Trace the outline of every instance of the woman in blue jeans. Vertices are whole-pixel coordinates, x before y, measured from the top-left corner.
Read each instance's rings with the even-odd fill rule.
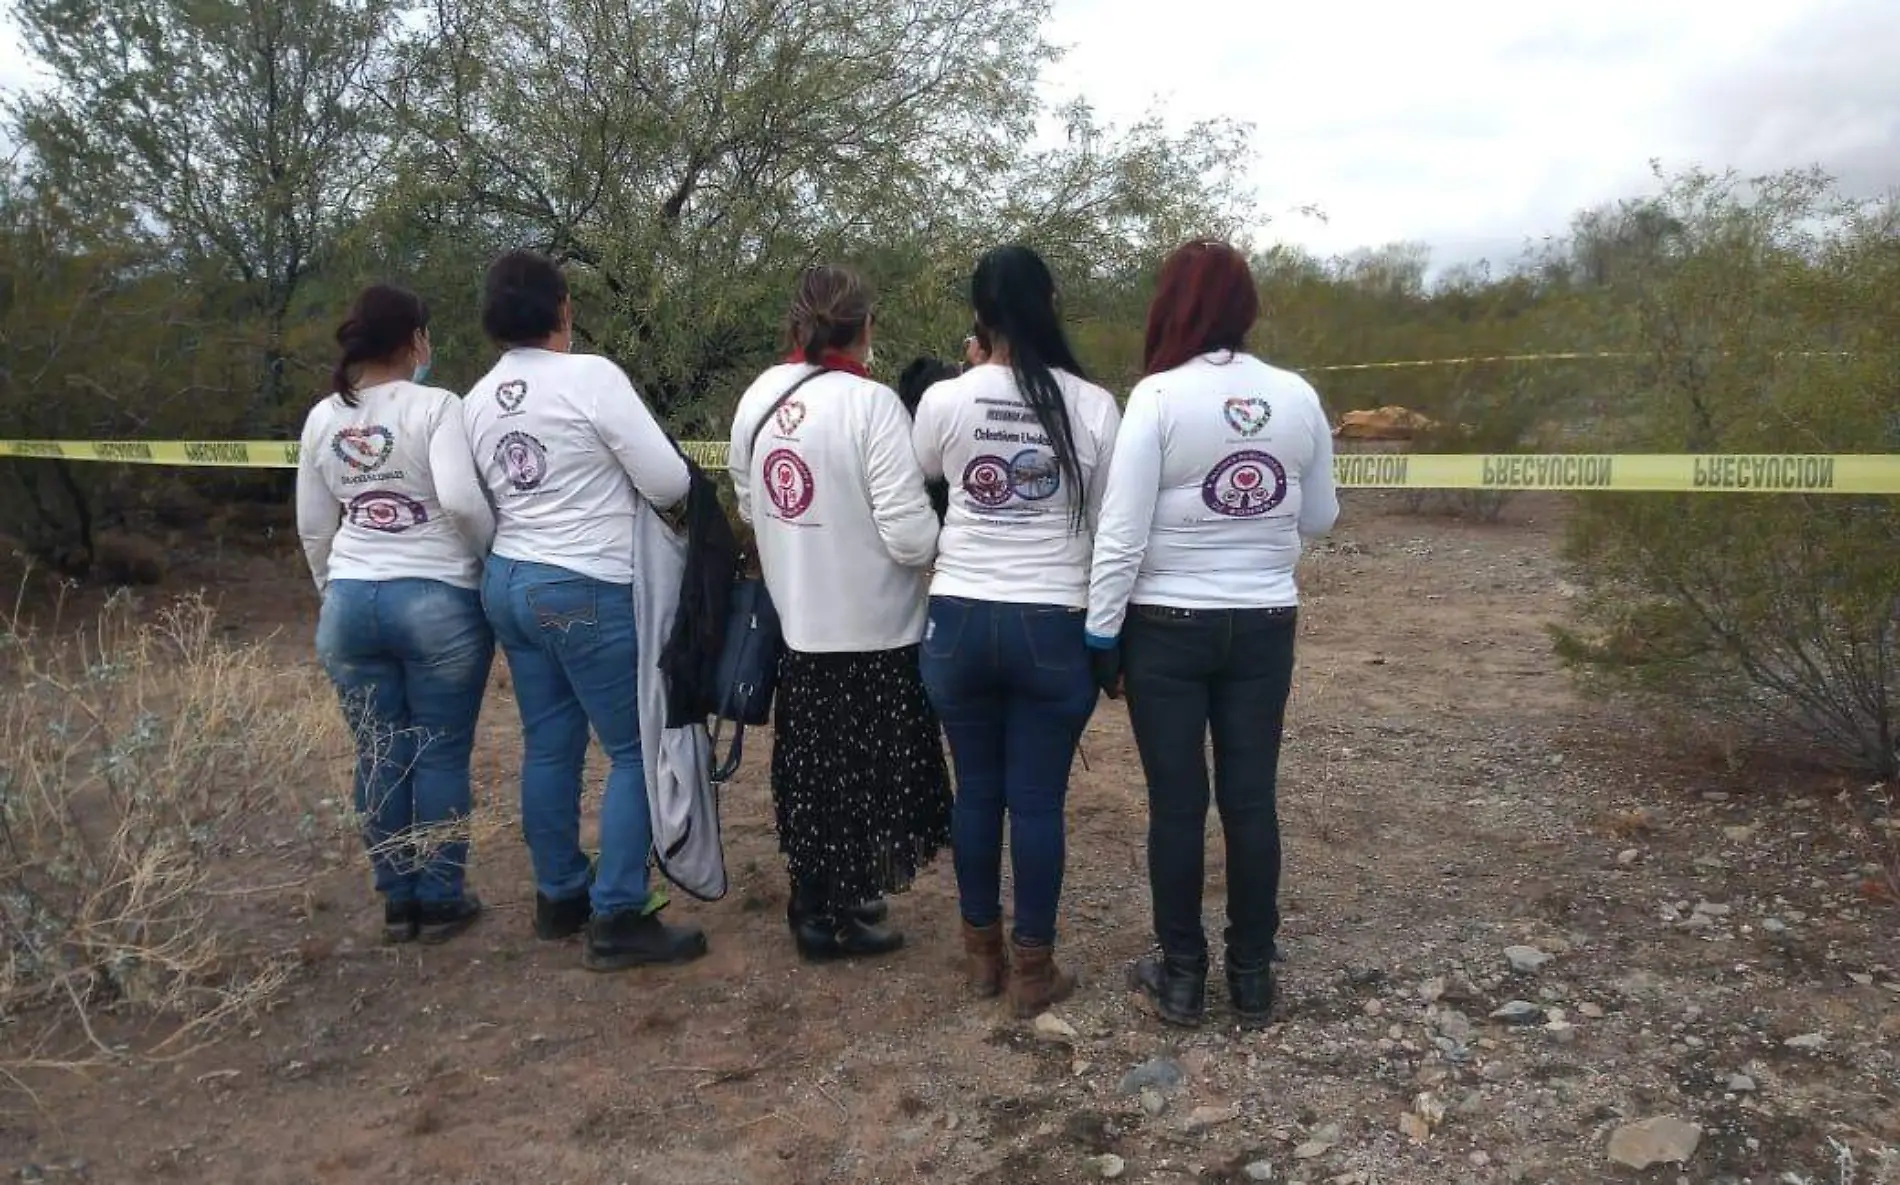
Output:
[[[496,509],[497,529],[483,584],[483,600],[508,665],[523,730],[522,816],[537,885],[534,931],[547,941],[584,933],[583,965],[597,971],[688,961],[706,953],[705,935],[696,927],[667,925],[657,916],[666,899],[649,887],[648,862],[652,838],[636,698],[638,658],[632,591],[636,498],[667,509],[686,497],[690,480],[686,463],[619,366],[601,356],[572,354],[572,312],[566,281],[552,260],[521,250],[500,256],[488,273],[482,317],[485,331],[506,352],[463,401],[467,440]],[[597,867],[579,846],[582,779],[590,727],[611,763],[600,816]]]
[[[482,904],[464,889],[472,739],[492,659],[493,641],[475,588],[494,524],[463,437],[459,399],[449,391],[421,385],[431,360],[427,309],[416,296],[400,289],[375,285],[362,293],[336,335],[340,348],[331,394],[311,409],[302,434],[296,496],[299,532],[322,602],[316,637],[318,656],[338,691],[356,747],[354,793],[384,910],[387,940],[443,942],[476,921]]]
[[[1053,962],[1058,902],[1065,864],[1065,799],[1071,764],[1098,696],[1083,635],[1093,525],[1120,417],[1112,395],[1087,381],[1060,325],[1053,277],[1042,259],[1025,246],[993,249],[978,262],[971,286],[980,364],[926,391],[918,405],[912,443],[928,478],[949,480],[949,503],[939,547],[921,663],[927,689],[947,735],[957,771],[953,837],[967,975],[975,993],[991,998],[1005,990],[1017,1015],[1030,1016],[1071,994],[1076,979]],[[1009,823],[1015,902],[1009,954],[1003,940],[1000,880],[1005,817]]]

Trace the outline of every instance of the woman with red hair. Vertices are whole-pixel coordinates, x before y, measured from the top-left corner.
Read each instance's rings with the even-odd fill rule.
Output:
[[[1114,451],[1094,545],[1087,629],[1098,682],[1112,696],[1125,684],[1150,804],[1148,851],[1157,950],[1131,966],[1130,979],[1167,1023],[1192,1026],[1204,1020],[1209,951],[1202,923],[1205,822],[1211,795],[1205,741],[1212,730],[1212,797],[1219,809],[1227,850],[1226,976],[1237,1019],[1244,1028],[1268,1024],[1275,996],[1271,964],[1276,942],[1281,850],[1275,791],[1282,730],[1293,670],[1298,597],[1294,575],[1303,537],[1330,531],[1338,514],[1329,423],[1316,392],[1303,378],[1247,354],[1246,337],[1260,313],[1257,290],[1245,256],[1226,243],[1195,240],[1178,249],[1165,261],[1147,323],[1144,379],[1131,394]]]

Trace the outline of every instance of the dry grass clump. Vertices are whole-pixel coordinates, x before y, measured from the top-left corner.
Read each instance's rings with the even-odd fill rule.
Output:
[[[95,623],[68,636],[36,637],[18,619],[0,623],[0,1067],[68,1066],[132,1055],[165,1057],[191,1048],[226,1020],[258,1008],[281,987],[295,962],[291,953],[239,939],[232,915],[301,865],[293,848],[334,840],[340,820],[307,790],[312,768],[333,766],[349,748],[328,689],[312,670],[280,667],[264,647],[225,640],[204,600],[184,597],[145,617],[123,593],[109,602]],[[137,1027],[139,1041],[126,1043],[112,1036]]]

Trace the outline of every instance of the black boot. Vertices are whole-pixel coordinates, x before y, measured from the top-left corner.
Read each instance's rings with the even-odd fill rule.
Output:
[[[1139,991],[1147,997],[1163,1022],[1184,1027],[1199,1027],[1205,1015],[1207,964],[1205,956],[1194,960],[1167,956],[1157,951],[1140,958],[1130,965],[1128,976],[1130,990]]]
[[[578,896],[553,900],[537,891],[534,921],[534,931],[538,939],[546,941],[559,941],[580,933],[585,930],[591,915],[590,891],[583,889]]]
[[[1270,958],[1260,962],[1236,961],[1230,954],[1227,965],[1226,973],[1230,997],[1240,1028],[1251,1030],[1269,1027],[1276,998],[1276,986]]]
[[[385,898],[383,942],[390,944],[403,944],[415,940],[419,934],[418,905],[413,901],[395,901]]]
[[[888,902],[881,898],[876,898],[856,905],[846,912],[865,924],[874,926],[882,924],[887,918],[889,913]]]
[[[667,965],[691,962],[707,954],[708,946],[704,931],[694,926],[671,926],[661,921],[657,913],[640,908],[631,908],[593,917],[589,924],[583,952],[583,965],[591,971],[616,971],[644,965]]]
[[[864,921],[862,906],[837,916],[824,911],[824,891],[816,886],[802,886],[794,890],[788,902],[787,917],[799,955],[808,961],[817,962],[884,955],[900,949],[904,941],[901,933]]]
[[[471,893],[467,893],[454,901],[421,903],[417,908],[418,939],[424,944],[438,944],[446,942],[472,927],[482,914],[483,907],[479,898]]]

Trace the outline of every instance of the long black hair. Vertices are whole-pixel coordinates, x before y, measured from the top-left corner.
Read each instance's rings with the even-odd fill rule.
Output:
[[[335,392],[347,406],[358,407],[357,374],[364,364],[390,361],[411,346],[416,335],[429,329],[429,314],[426,304],[415,294],[401,287],[379,284],[368,287],[359,294],[335,335],[340,355],[331,375]]]
[[[1060,475],[1071,485],[1071,528],[1078,533],[1086,529],[1088,518],[1087,495],[1067,405],[1054,371],[1060,369],[1078,378],[1087,378],[1063,331],[1057,311],[1054,276],[1042,258],[1028,246],[1010,245],[992,249],[979,260],[972,278],[971,298],[979,341],[989,350],[998,337],[1008,345],[1011,371],[1018,388],[1050,443]]]

